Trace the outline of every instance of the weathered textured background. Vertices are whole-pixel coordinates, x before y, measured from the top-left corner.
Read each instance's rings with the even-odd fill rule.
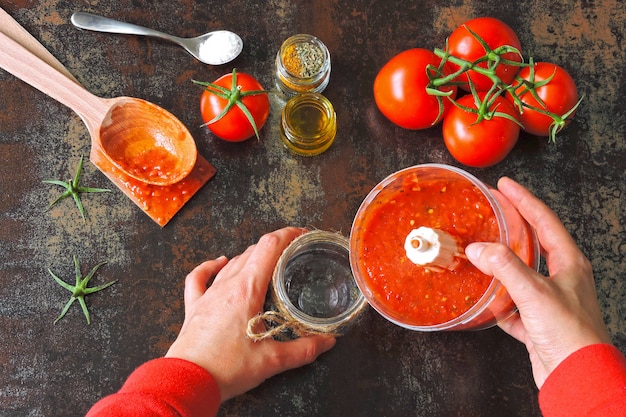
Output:
[[[183,316],[182,292],[184,275],[204,259],[241,252],[265,232],[290,224],[348,233],[357,207],[372,186],[392,172],[417,163],[434,162],[458,165],[446,151],[438,128],[413,133],[394,127],[376,110],[371,91],[375,72],[394,54],[411,47],[440,48],[449,32],[469,18],[491,14],[516,29],[527,55],[557,63],[571,72],[585,98],[575,120],[552,145],[542,138],[524,136],[505,162],[486,170],[467,169],[491,184],[505,174],[526,185],[556,210],[593,264],[604,317],[617,347],[626,351],[625,216],[625,44],[626,7],[621,0],[569,1],[534,0],[507,2],[493,0],[401,1],[211,1],[115,0],[109,1],[3,0],[0,5],[55,54],[90,91],[104,97],[127,95],[148,99],[175,113],[190,129],[201,152],[219,172],[162,230],[120,192],[83,196],[88,219],[84,224],[70,199],[44,211],[61,189],[41,183],[42,179],[70,179],[81,156],[89,153],[89,138],[83,123],[73,112],[0,70],[0,416],[80,416],[102,396],[115,391],[137,365],[163,354],[176,335]],[[422,334],[399,329],[370,310],[333,350],[312,365],[273,378],[259,388],[223,405],[222,416],[540,416],[525,347],[497,329],[471,333]],[[294,33],[310,33],[319,36],[331,50],[333,70],[326,94],[336,107],[339,127],[336,143],[325,155],[307,159],[289,155],[279,143],[280,100],[273,98],[271,116],[258,141],[230,145],[215,138],[202,126],[198,108],[199,90],[190,79],[211,81],[236,68],[254,74],[269,89],[273,84],[274,55],[283,40]],[[79,31],[68,22],[74,11],[90,11],[188,37],[223,27],[241,34],[245,52],[232,65],[217,68],[198,63],[177,46],[154,39]],[[88,299],[93,322],[87,325],[77,304],[57,325],[52,324],[69,295],[48,276],[47,267],[70,282],[73,278],[73,255],[77,254],[85,272],[99,261],[107,260],[94,279],[94,285],[118,278],[118,284]],[[86,163],[82,184],[104,188],[112,185],[92,164]]]

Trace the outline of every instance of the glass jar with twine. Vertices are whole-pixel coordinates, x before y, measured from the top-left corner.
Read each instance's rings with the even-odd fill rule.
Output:
[[[255,341],[271,338],[282,340],[315,334],[324,334],[341,335],[347,328],[364,310],[367,305],[367,301],[357,286],[350,269],[348,239],[337,233],[314,230],[306,233],[295,239],[283,252],[275,268],[272,279],[272,300],[276,309],[258,315],[249,320],[247,331],[248,337]]]

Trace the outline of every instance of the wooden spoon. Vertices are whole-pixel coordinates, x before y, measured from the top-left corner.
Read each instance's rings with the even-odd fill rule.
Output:
[[[67,77],[78,83],[76,79],[46,48],[12,17],[7,13],[4,9],[0,8],[0,32],[4,33],[18,43],[25,47],[34,54],[62,73]]]
[[[197,154],[195,142],[187,129],[175,116],[158,106],[141,99],[126,97],[106,99],[95,96],[16,42],[4,33],[0,33],[0,66],[7,71],[75,111],[85,123],[91,136],[92,148],[99,148],[115,166],[129,176],[145,183],[164,186],[179,182],[189,174],[195,165]]]

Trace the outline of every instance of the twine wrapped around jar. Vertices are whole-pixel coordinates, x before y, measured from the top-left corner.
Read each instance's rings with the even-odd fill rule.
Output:
[[[318,334],[322,334],[336,336],[342,335],[337,331],[341,324],[326,325],[312,328],[296,319],[288,313],[281,311],[266,311],[250,319],[247,328],[247,336],[255,342],[269,338],[273,338],[277,340],[289,340],[293,338],[308,336]],[[262,323],[264,330],[256,331],[253,329],[259,328]]]
[[[272,279],[272,299],[276,310],[264,312],[250,319],[247,328],[247,336],[255,341],[271,338],[282,340],[317,334],[339,336],[348,324],[361,314],[367,305],[367,301],[356,285],[352,276],[349,264],[348,240],[339,234],[317,230],[312,230],[298,237],[282,253],[275,268]],[[303,262],[313,266],[318,270],[321,266],[326,276],[320,277],[314,274],[297,277],[311,285],[325,285],[324,290],[342,292],[333,295],[331,307],[339,309],[334,315],[319,317],[308,314],[290,300],[285,283],[285,274],[287,266],[299,265]],[[306,282],[307,278],[314,280]],[[320,283],[320,279],[327,280]]]

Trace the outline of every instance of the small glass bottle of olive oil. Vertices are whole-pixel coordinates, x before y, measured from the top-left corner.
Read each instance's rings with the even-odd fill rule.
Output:
[[[318,93],[305,93],[294,96],[287,102],[282,112],[280,129],[281,133],[281,138],[287,148],[298,155],[307,156],[315,156],[327,150],[333,143],[336,133],[337,126],[336,115],[331,102],[325,97]]]
[[[322,92],[327,86],[329,81],[331,68],[329,51],[322,41],[313,35],[303,34],[297,34],[285,40],[276,56],[276,84],[279,89],[288,96],[293,96],[300,93],[309,92]]]

